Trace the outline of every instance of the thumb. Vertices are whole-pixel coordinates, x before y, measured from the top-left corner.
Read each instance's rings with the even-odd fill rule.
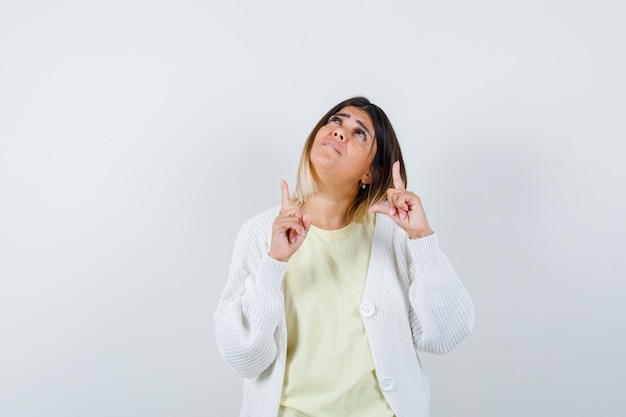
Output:
[[[370,213],[378,213],[382,214],[389,215],[391,214],[391,210],[389,206],[381,203],[378,203],[371,206],[368,211]]]

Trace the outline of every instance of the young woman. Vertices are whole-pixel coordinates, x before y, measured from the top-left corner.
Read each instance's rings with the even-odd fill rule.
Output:
[[[450,263],[440,249],[418,196],[405,188],[406,176],[399,144],[392,126],[382,109],[361,96],[343,101],[332,108],[316,125],[306,141],[301,159],[294,198],[290,196],[287,182],[281,181],[282,204],[249,220],[241,227],[235,245],[229,277],[214,318],[218,346],[223,358],[245,379],[241,417],[425,417],[429,415],[429,389],[416,351],[446,354],[461,342],[472,330],[474,319],[473,303]]]

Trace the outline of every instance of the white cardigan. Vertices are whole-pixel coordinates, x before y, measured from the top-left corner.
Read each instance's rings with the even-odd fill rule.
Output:
[[[427,417],[429,413],[429,390],[416,350],[438,354],[448,353],[471,332],[474,322],[474,310],[470,297],[446,257],[439,248],[436,235],[413,240],[387,216],[377,214],[366,284],[360,311],[363,318],[377,377],[383,394],[397,417]],[[273,221],[280,210],[275,207],[245,222],[237,236],[227,283],[214,316],[217,345],[222,356],[244,379],[243,403],[239,417],[277,417],[285,370],[287,335],[284,305],[283,279],[288,263],[275,260],[268,255]]]

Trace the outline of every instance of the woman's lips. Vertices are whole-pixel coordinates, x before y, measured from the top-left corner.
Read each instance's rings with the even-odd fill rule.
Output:
[[[334,143],[335,142],[331,140],[327,140],[322,143],[323,146],[331,147],[330,148],[334,149],[337,153],[341,155],[341,153],[340,149],[338,145]]]

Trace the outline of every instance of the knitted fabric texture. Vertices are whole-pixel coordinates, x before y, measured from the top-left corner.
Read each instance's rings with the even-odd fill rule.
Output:
[[[429,417],[429,389],[417,352],[422,351],[438,354],[447,354],[471,333],[474,322],[474,309],[471,299],[447,258],[439,248],[436,234],[413,240],[387,216],[377,214],[366,284],[360,311],[362,315],[375,368],[381,390],[397,417]],[[224,360],[239,374],[244,377],[244,390],[240,417],[277,417],[285,370],[287,335],[284,305],[283,279],[288,263],[277,261],[268,256],[272,224],[279,211],[277,206],[243,223],[237,237],[227,283],[214,316],[217,345]]]

